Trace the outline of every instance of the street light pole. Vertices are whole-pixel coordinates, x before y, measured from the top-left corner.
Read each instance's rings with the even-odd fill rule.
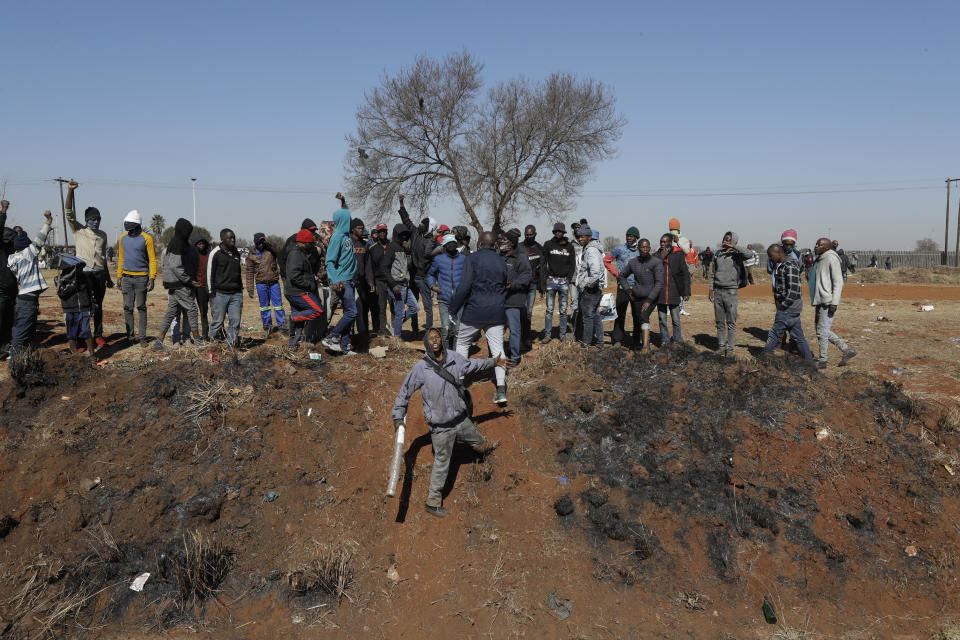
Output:
[[[192,182],[192,188],[193,210],[193,223],[196,227],[196,208],[195,187],[197,178],[193,177],[194,178],[190,178]]]

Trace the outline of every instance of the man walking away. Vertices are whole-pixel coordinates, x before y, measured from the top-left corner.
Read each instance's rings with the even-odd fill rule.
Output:
[[[14,237],[12,241],[13,252],[7,257],[7,266],[16,278],[18,287],[10,349],[10,362],[12,363],[17,353],[32,344],[38,312],[39,294],[48,288],[39,268],[38,257],[51,228],[52,215],[49,210],[44,212],[45,223],[32,243],[25,233]]]
[[[314,261],[316,254],[314,234],[308,229],[301,229],[295,236],[295,243],[291,250],[287,252],[287,262],[284,268],[286,275],[286,296],[291,305],[291,333],[288,346],[296,350],[303,341],[313,334],[310,323],[318,322],[325,313],[319,298]]]
[[[523,320],[523,336],[524,348],[529,349],[532,345],[533,340],[532,325],[532,314],[538,290],[542,295],[543,291],[540,274],[545,262],[543,246],[536,241],[537,231],[535,225],[527,225],[524,230],[524,246],[531,268],[532,277],[528,289],[525,305],[525,312]]]
[[[770,355],[779,343],[782,335],[788,330],[805,361],[812,363],[813,357],[803,332],[801,321],[802,301],[801,276],[801,267],[798,260],[785,252],[782,245],[773,244],[767,249],[768,265],[773,264],[772,284],[776,313],[773,325],[768,334],[767,340],[761,355],[766,356]]]
[[[648,351],[650,347],[650,327],[649,318],[656,305],[665,280],[663,261],[651,255],[650,240],[643,238],[638,241],[638,256],[630,260],[620,275],[620,283],[629,293],[633,316],[640,320],[634,323],[633,350],[639,348],[644,351]],[[633,276],[633,286],[626,286],[629,276]]]
[[[532,273],[530,263],[526,256],[519,248],[519,235],[518,230],[511,230],[506,233],[498,249],[504,259],[508,272],[506,288],[505,311],[508,326],[510,331],[509,342],[509,360],[515,364],[520,362],[523,330],[523,320],[527,296],[532,278]]]
[[[10,269],[8,263],[8,257],[14,252],[13,241],[16,233],[6,226],[7,213],[10,202],[3,199],[0,203],[0,230],[3,234],[0,243],[0,359],[8,357],[9,353],[15,314],[16,300],[18,291],[17,278]]]
[[[147,309],[146,302],[147,294],[154,289],[157,267],[153,238],[142,229],[140,213],[136,210],[132,210],[125,216],[123,225],[126,232],[118,240],[118,254],[117,281],[122,293],[127,340],[132,343],[137,339],[134,322],[133,312],[135,306],[137,311],[139,341],[143,347],[147,347]]]
[[[668,233],[660,237],[660,247],[657,258],[663,262],[665,282],[658,295],[657,305],[659,326],[661,337],[661,344],[665,345],[671,342],[682,343],[682,327],[680,317],[681,302],[690,296],[690,275],[683,250],[678,246],[674,245],[672,235]],[[673,328],[672,339],[667,327],[668,314]]]
[[[576,287],[579,293],[579,306],[583,319],[583,334],[581,343],[582,347],[590,346],[595,343],[600,348],[603,344],[603,333],[602,320],[599,316],[598,310],[603,291],[604,268],[603,263],[603,251],[601,243],[593,238],[592,229],[584,223],[578,230],[578,240],[582,248],[582,256],[575,281]]]
[[[194,292],[199,284],[197,280],[198,254],[189,241],[194,226],[184,218],[179,218],[175,224],[173,238],[163,254],[162,266],[163,287],[168,290],[168,306],[162,321],[160,333],[153,347],[156,351],[162,351],[164,338],[172,323],[181,311],[186,313],[194,342],[199,342],[197,309]]]
[[[374,241],[369,250],[374,272],[376,291],[377,313],[377,322],[374,326],[381,335],[390,335],[390,330],[387,321],[387,308],[390,299],[388,281],[391,264],[386,258],[386,253],[389,242],[387,225],[382,223],[375,228],[373,236]]]
[[[549,343],[552,338],[552,323],[555,303],[559,303],[559,339],[564,341],[567,330],[568,318],[568,304],[571,284],[576,274],[576,258],[573,244],[567,238],[564,224],[558,222],[553,225],[553,237],[544,244],[544,257],[545,263],[541,272],[542,288],[545,292],[546,307],[544,329],[542,336],[543,345]]]
[[[388,284],[393,308],[393,326],[394,336],[400,338],[404,321],[409,318],[415,320],[419,309],[410,286],[409,265],[408,255],[410,240],[410,232],[405,225],[399,224],[394,226],[392,241],[388,247],[384,258],[390,265]]]
[[[460,282],[449,305],[450,314],[457,314],[463,309],[456,350],[465,359],[468,355],[470,346],[482,331],[485,335],[491,357],[499,359],[504,356],[503,342],[504,326],[506,319],[505,309],[506,287],[508,279],[507,266],[494,249],[495,237],[492,232],[483,232],[478,239],[478,250],[466,258],[463,274]],[[496,390],[493,402],[501,406],[506,405],[506,368],[499,366],[494,369]]]
[[[190,240],[198,252],[197,275],[194,287],[194,291],[198,309],[198,313],[201,326],[201,338],[205,341],[210,341],[208,316],[209,296],[207,285],[207,269],[210,245],[207,239],[195,233]]]
[[[445,518],[449,514],[442,506],[442,490],[446,483],[452,451],[456,443],[465,444],[481,455],[487,455],[497,447],[497,443],[485,440],[472,421],[472,399],[463,385],[464,378],[497,367],[503,369],[513,366],[500,354],[499,358],[469,359],[455,351],[447,350],[440,331],[432,328],[426,332],[424,340],[425,357],[416,363],[406,377],[398,393],[392,411],[392,416],[395,429],[404,423],[411,397],[418,389],[421,393],[424,417],[429,429],[434,453],[434,460],[425,510],[432,515]]]
[[[207,281],[211,299],[212,314],[211,331],[215,338],[229,318],[229,327],[226,332],[227,342],[232,349],[237,346],[242,315],[243,295],[242,266],[239,252],[236,247],[235,233],[228,228],[220,231],[220,245],[212,251],[208,259]]]
[[[452,317],[449,311],[449,303],[460,282],[467,257],[460,253],[456,236],[449,234],[443,238],[443,252],[434,258],[428,276],[428,284],[437,297],[441,326],[440,330],[446,347],[455,348],[455,340],[460,328],[460,312]]]
[[[702,271],[704,279],[707,279],[710,271],[710,268],[713,257],[713,254],[709,246],[700,254],[700,262],[702,267]]]
[[[355,277],[357,269],[357,262],[354,251],[354,243],[350,236],[351,216],[344,197],[339,192],[337,196],[341,202],[341,208],[333,213],[335,229],[327,249],[325,262],[327,274],[332,290],[338,297],[343,310],[341,318],[335,327],[323,340],[323,344],[332,351],[349,355],[354,355],[349,343],[350,331],[357,316]]]
[[[812,303],[815,307],[815,318],[819,360],[817,365],[819,369],[827,368],[828,352],[828,343],[834,344],[843,354],[838,366],[844,366],[858,353],[831,330],[840,302],[844,279],[840,259],[832,247],[829,238],[819,238],[815,246],[816,260],[809,276]]]
[[[617,317],[614,321],[614,326],[611,336],[611,344],[626,344],[625,320],[627,308],[630,302],[629,288],[634,284],[632,274],[626,282],[627,288],[621,285],[619,274],[626,266],[628,262],[639,255],[639,230],[634,225],[627,229],[625,243],[615,247],[604,258],[604,263],[609,272],[617,279],[616,307]],[[638,318],[634,313],[633,318],[634,330],[639,325]]]
[[[106,342],[103,336],[103,301],[106,289],[114,286],[108,270],[107,253],[108,235],[100,229],[101,215],[97,208],[89,207],[84,211],[85,224],[81,225],[76,218],[74,207],[74,198],[78,183],[72,180],[68,184],[65,208],[66,217],[74,236],[76,256],[85,263],[86,278],[91,290],[91,301],[93,320],[93,338],[98,347],[104,347]]]
[[[718,340],[718,352],[725,357],[732,357],[736,339],[736,326],[738,311],[738,289],[747,285],[747,275],[744,263],[752,253],[738,246],[738,235],[728,230],[723,237],[720,250],[712,257],[713,268],[709,288],[708,298],[714,305],[714,309]]]
[[[258,299],[261,319],[264,332],[264,339],[268,337],[273,330],[281,331],[284,326],[284,312],[282,302],[280,281],[280,274],[277,251],[267,240],[264,233],[254,233],[254,246],[247,257],[245,266],[246,274],[246,286],[249,297],[253,298],[255,292]],[[276,324],[274,330],[274,316]]]

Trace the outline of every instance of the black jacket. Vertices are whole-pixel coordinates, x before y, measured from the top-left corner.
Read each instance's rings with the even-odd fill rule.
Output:
[[[658,253],[655,257],[663,261],[665,282],[658,299],[658,304],[678,305],[682,298],[690,296],[690,274],[686,263],[685,254],[680,250],[674,248],[664,261]]]
[[[393,271],[394,262],[398,259],[404,260],[407,255],[402,244],[405,236],[409,237],[412,235],[406,225],[402,224],[398,224],[393,227],[392,239],[385,249],[381,264],[388,285],[391,289],[396,285],[407,286],[411,278],[397,279],[394,274]]]
[[[506,285],[508,280],[508,270],[505,262],[492,247],[482,247],[467,257],[459,285],[449,304],[449,312],[452,317],[463,307],[461,321],[469,324],[485,326],[505,324],[506,317],[505,312]]]
[[[373,265],[375,281],[388,281],[391,263],[387,261],[387,251],[390,243],[388,241],[387,245],[382,245],[378,242],[374,242],[368,251]]]
[[[543,264],[541,270],[541,288],[545,288],[545,283],[548,276],[568,278],[572,279],[575,275],[576,261],[576,254],[572,241],[567,240],[566,244],[562,244],[552,237],[543,246]]]
[[[286,281],[286,296],[295,297],[308,293],[318,295],[318,289],[312,259],[318,253],[311,247],[305,250],[295,244],[293,248],[287,254],[285,269],[287,274]]]
[[[8,266],[8,255],[13,252],[12,240],[13,234],[12,229],[5,228],[7,213],[0,213],[0,230],[3,234],[3,238],[0,241],[0,291],[12,296],[16,296],[18,289],[18,283],[16,277],[11,271]]]
[[[413,223],[405,207],[401,206],[399,212],[402,222],[411,233],[410,245],[411,265],[411,277],[415,279],[426,279],[433,257],[433,252],[438,245],[432,233],[425,235],[421,234],[417,225]]]
[[[543,291],[540,277],[542,268],[545,262],[544,255],[544,248],[540,243],[536,242],[532,245],[528,245],[522,241],[519,246],[526,251],[530,264],[532,272],[532,283],[537,285],[539,291]]]
[[[515,247],[507,254],[502,257],[507,267],[508,279],[505,303],[505,308],[525,308],[529,286],[532,280],[532,274],[530,262],[526,254],[522,251]]]
[[[226,249],[222,243],[218,250],[211,257],[212,262],[209,268],[210,275],[208,284],[209,290],[213,293],[235,294],[243,291],[243,283],[241,261],[239,251],[235,248],[231,251]]]

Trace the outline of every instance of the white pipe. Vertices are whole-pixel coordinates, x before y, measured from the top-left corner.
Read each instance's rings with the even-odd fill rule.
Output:
[[[398,426],[396,433],[395,447],[391,464],[387,490],[386,495],[391,498],[396,495],[396,489],[399,479],[401,462],[403,455],[405,435],[405,418],[404,423]]]

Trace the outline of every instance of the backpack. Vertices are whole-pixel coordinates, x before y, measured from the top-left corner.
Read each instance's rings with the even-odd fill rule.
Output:
[[[57,295],[62,300],[67,300],[77,295],[81,288],[80,275],[82,267],[78,265],[73,265],[61,270],[59,275],[54,278],[55,285],[57,286]]]

